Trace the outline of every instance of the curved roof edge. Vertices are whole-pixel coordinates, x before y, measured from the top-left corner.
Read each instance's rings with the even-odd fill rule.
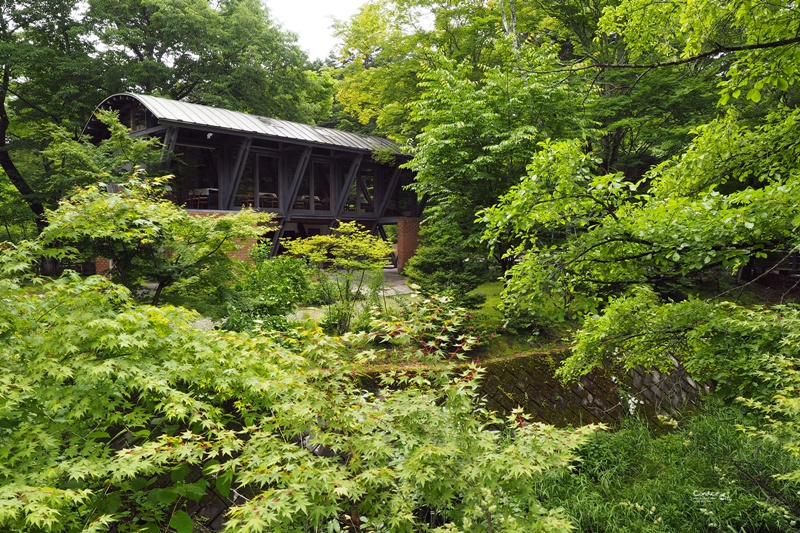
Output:
[[[203,105],[132,93],[119,93],[107,97],[96,109],[115,108],[117,103],[133,100],[137,101],[153,114],[160,123],[167,125],[183,126],[195,129],[210,128],[274,140],[282,140],[327,147],[339,147],[371,153],[378,150],[388,150],[395,154],[401,154],[399,146],[392,141],[382,137],[359,134],[333,129],[265,117]],[[85,133],[94,119],[91,118],[84,129]]]

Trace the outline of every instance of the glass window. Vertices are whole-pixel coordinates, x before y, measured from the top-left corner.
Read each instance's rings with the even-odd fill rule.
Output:
[[[313,189],[312,193],[313,199],[313,210],[318,211],[331,211],[331,165],[329,161],[322,162],[318,161],[313,163]]]
[[[256,160],[255,156],[251,154],[247,159],[245,165],[238,188],[235,195],[234,204],[237,207],[255,207],[255,170]]]
[[[275,209],[279,207],[280,184],[279,177],[279,161],[277,157],[263,156],[258,158],[258,208]]]

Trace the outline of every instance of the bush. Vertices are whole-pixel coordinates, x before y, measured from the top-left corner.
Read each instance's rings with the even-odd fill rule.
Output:
[[[422,292],[427,295],[436,294],[448,296],[454,299],[458,305],[470,308],[476,308],[486,300],[482,295],[469,295],[468,293],[483,283],[491,279],[492,273],[487,261],[470,254],[463,249],[457,247],[440,245],[424,245],[419,247],[416,253],[404,266],[403,273],[410,281],[420,286]]]
[[[227,296],[227,319],[223,325],[224,329],[240,331],[259,325],[263,327],[284,329],[286,325],[285,315],[291,312],[302,302],[308,299],[311,289],[309,278],[309,270],[304,261],[300,259],[282,256],[270,260],[264,255],[262,246],[256,246],[251,255],[256,260],[252,266],[245,267],[245,271],[239,282]]]
[[[336,300],[337,289],[335,284],[329,277],[328,273],[324,271],[316,269],[311,269],[312,271],[309,279],[310,285],[309,291],[302,304],[312,306],[320,306],[333,304]]]
[[[282,241],[289,255],[303,258],[309,262],[327,270],[327,283],[325,296],[329,298],[327,315],[323,322],[326,332],[333,334],[342,334],[350,330],[352,320],[356,313],[356,300],[363,297],[366,289],[371,295],[383,278],[381,271],[386,262],[386,258],[392,251],[391,247],[379,237],[375,236],[356,222],[340,222],[332,234],[318,235],[301,239]],[[326,291],[330,288],[334,290],[332,295]]]
[[[481,343],[472,320],[472,315],[465,309],[454,304],[451,298],[444,296],[431,296],[423,298],[417,297],[404,316],[384,319],[376,317],[371,324],[371,332],[378,341],[404,345],[409,344],[416,347],[418,355],[452,358],[460,357]]]
[[[202,516],[189,516],[207,501],[227,504],[225,531],[241,533],[319,531],[428,531],[485,530],[491,522],[498,533],[524,531],[568,532],[572,529],[559,510],[544,509],[531,491],[532,481],[553,469],[568,468],[576,449],[597,427],[563,430],[528,422],[520,411],[504,420],[485,410],[479,396],[480,368],[445,364],[413,372],[383,374],[379,391],[364,390],[359,381],[367,362],[382,355],[377,349],[354,353],[343,338],[329,338],[317,333],[249,335],[193,328],[197,315],[181,308],[136,305],[126,289],[96,275],[85,280],[71,273],[56,281],[19,275],[43,254],[41,249],[15,247],[0,255],[0,458],[0,530],[24,533],[94,531],[205,531]]]
[[[798,462],[776,445],[769,445],[747,436],[735,427],[752,419],[740,408],[713,407],[686,422],[678,431],[649,428],[643,420],[627,418],[617,431],[595,434],[579,452],[580,461],[574,474],[563,474],[537,484],[536,489],[545,506],[563,506],[581,531],[615,532],[749,531],[780,532],[792,529],[798,504],[797,485],[775,480],[772,475],[790,470]]]

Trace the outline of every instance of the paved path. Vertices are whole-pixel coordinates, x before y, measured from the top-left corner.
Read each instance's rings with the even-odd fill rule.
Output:
[[[399,274],[397,268],[384,268],[383,271],[385,286],[385,291],[387,296],[399,294],[409,294],[413,292],[408,286],[406,278],[405,278]]]
[[[408,287],[407,280],[399,274],[396,268],[383,268],[384,282],[384,296],[388,297],[413,293],[413,290]],[[307,318],[318,320],[324,315],[326,308],[324,307],[301,308],[290,314],[287,318],[290,320],[301,320]]]

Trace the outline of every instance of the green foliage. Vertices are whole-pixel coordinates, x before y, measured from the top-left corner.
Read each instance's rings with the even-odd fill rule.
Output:
[[[531,481],[553,470],[569,467],[577,447],[597,428],[562,430],[527,422],[519,411],[503,421],[481,407],[477,392],[481,370],[473,367],[457,373],[447,364],[385,377],[379,393],[358,387],[358,369],[377,356],[374,350],[352,350],[367,343],[367,335],[336,339],[313,333],[282,338],[193,329],[197,315],[178,308],[136,305],[125,288],[101,277],[44,279],[26,274],[30,264],[42,251],[28,244],[5,249],[0,265],[0,525],[10,531],[100,531],[190,530],[189,505],[212,493],[245,495],[231,506],[225,530],[246,533],[269,530],[292,532],[349,527],[365,531],[569,531],[571,527],[560,511],[543,508],[536,498]]]
[[[536,489],[543,501],[554,506],[562,506],[580,530],[612,532],[747,531],[790,531],[796,528],[800,501],[797,496],[797,485],[773,479],[771,475],[796,468],[798,462],[774,444],[760,442],[745,435],[736,429],[737,424],[752,423],[753,419],[739,409],[708,407],[704,412],[681,422],[673,420],[663,428],[649,428],[643,421],[628,419],[616,431],[596,434],[579,452],[580,461],[575,472],[570,474],[559,473],[536,482]]]
[[[269,216],[245,210],[232,215],[197,217],[161,197],[168,178],[145,179],[140,171],[123,183],[120,193],[107,193],[104,187],[92,186],[79,189],[67,200],[62,201],[58,209],[48,214],[50,223],[42,235],[42,242],[49,246],[71,246],[78,249],[79,257],[102,257],[112,260],[112,275],[132,291],[139,291],[144,280],[156,283],[152,298],[153,304],[157,303],[164,288],[185,277],[194,275],[215,263],[230,261],[226,253],[236,247],[236,240],[255,239],[269,228],[259,225],[269,221]]]
[[[323,306],[332,304],[336,302],[337,289],[335,280],[330,278],[326,271],[317,269],[312,269],[309,279],[310,285],[310,291],[306,297],[301,303],[306,305],[315,306]]]
[[[680,152],[688,142],[690,129],[714,116],[715,89],[721,67],[713,62],[691,68],[671,67],[646,72],[605,67],[628,62],[627,43],[601,31],[598,25],[606,7],[612,11],[617,2],[542,1],[529,4],[515,1],[446,3],[400,0],[369,3],[341,29],[343,66],[337,96],[349,113],[406,143],[414,159],[407,165],[417,173],[413,189],[428,197],[428,224],[457,236],[455,240],[483,253],[478,237],[480,229],[474,225],[475,213],[493,203],[525,175],[525,168],[542,140],[579,138],[592,147],[605,173],[621,172],[629,180],[639,180],[648,167]],[[511,235],[507,242],[495,244],[496,259],[500,259],[515,240]],[[422,28],[413,22],[427,15],[432,27]],[[591,63],[602,63],[604,68],[592,69]]]
[[[282,241],[288,254],[302,258],[328,271],[328,278],[335,290],[333,302],[328,306],[328,312],[324,321],[327,331],[340,334],[349,331],[352,319],[354,317],[356,300],[362,296],[362,291],[370,287],[377,290],[374,279],[382,275],[382,269],[386,263],[386,258],[392,251],[391,246],[380,238],[371,234],[356,222],[352,221],[339,224],[332,234],[326,235],[318,235],[301,239]]]
[[[337,270],[348,272],[378,270],[384,266],[386,257],[391,251],[391,247],[378,237],[373,235],[356,222],[341,222],[331,234],[308,237],[303,239],[285,240],[282,243],[290,255],[302,257],[315,264],[322,265],[327,265]]]
[[[325,100],[318,82],[307,70],[307,58],[297,45],[294,36],[282,30],[271,18],[265,7],[256,0],[223,1],[215,4],[206,0],[113,1],[92,0],[85,20],[86,30],[99,36],[99,58],[106,69],[104,78],[115,92],[135,87],[146,93],[164,95],[179,100],[189,97],[196,102],[291,120],[313,121],[314,104],[305,97],[316,98],[316,106]],[[324,116],[328,110],[319,109]]]
[[[763,401],[739,398],[747,406],[756,409],[765,416],[767,423],[761,428],[748,426],[744,429],[749,433],[761,439],[768,445],[778,444],[795,458],[800,458],[800,395],[800,375],[798,358],[782,354],[777,357],[768,355],[759,358],[760,363],[759,376],[767,380],[776,391],[772,397]],[[800,484],[800,466],[796,465],[792,468],[773,475],[777,479]],[[783,343],[788,344],[796,343],[797,331],[791,331]],[[794,320],[797,320],[797,313],[794,309]]]
[[[4,181],[0,181],[0,220],[2,220],[2,231],[4,241],[15,242],[31,238],[36,233],[35,220],[31,211],[25,204],[19,193],[11,184]]]
[[[535,300],[543,294],[556,294],[568,305],[576,292],[597,297],[623,292],[633,284],[651,283],[667,294],[675,281],[697,279],[718,265],[733,270],[746,264],[748,259],[770,249],[791,249],[795,244],[800,188],[793,147],[785,140],[798,126],[797,110],[780,109],[769,115],[765,124],[753,128],[737,120],[734,112],[702,128],[686,153],[650,170],[647,183],[630,184],[620,175],[593,175],[591,154],[584,154],[577,144],[546,145],[529,167],[529,178],[516,187],[495,207],[485,211],[484,220],[490,228],[485,236],[493,242],[506,239],[509,233],[521,241],[513,254],[521,258],[512,271],[508,290],[521,302]],[[755,154],[772,153],[768,159]]]
[[[256,324],[269,329],[285,328],[285,316],[292,311],[302,302],[307,300],[311,288],[309,280],[310,272],[304,260],[283,255],[273,259],[268,259],[269,247],[264,245],[256,245],[251,251],[252,264],[247,264],[242,267],[243,272],[237,283],[233,288],[227,310],[228,318],[222,327],[239,331],[250,329]]]
[[[403,274],[408,280],[420,286],[421,291],[425,294],[438,294],[454,298],[459,303],[468,307],[475,307],[482,303],[482,299],[467,294],[491,277],[491,271],[486,260],[468,254],[465,250],[453,246],[433,245],[421,245],[410,259],[404,264]]]
[[[793,3],[784,1],[766,4],[739,1],[722,3],[707,1],[677,3],[674,9],[635,0],[627,0],[606,11],[600,25],[605,32],[619,34],[628,44],[634,59],[648,60],[654,57],[659,59],[688,58],[719,49],[719,55],[730,55],[727,79],[722,82],[722,103],[744,96],[748,100],[758,104],[762,98],[762,92],[785,91],[797,80],[800,57],[796,43],[798,16]],[[743,49],[736,54],[737,47]]]
[[[108,183],[122,183],[129,177],[132,169],[140,168],[145,169],[156,168],[163,158],[163,146],[158,138],[131,137],[129,127],[122,124],[116,111],[98,110],[94,115],[107,129],[109,137],[94,145],[88,137],[75,142],[68,131],[56,126],[46,127],[42,135],[50,139],[47,145],[41,152],[47,168],[46,180],[40,186],[48,197],[58,200],[66,196],[76,187],[83,187],[101,182]]]
[[[379,0],[365,3],[350,20],[337,24],[337,32],[341,40],[337,58],[340,66],[336,97],[346,115],[381,132],[404,136],[415,130],[410,121],[407,103],[419,100],[420,89],[417,85],[417,75],[424,69],[436,67],[442,56],[464,64],[475,66],[488,61],[496,33],[495,24],[498,20],[481,1],[471,0],[455,3],[439,1],[397,0]],[[434,28],[428,29],[420,26],[419,20],[429,20]]]
[[[410,355],[427,359],[433,356],[444,355],[449,359],[459,359],[482,343],[480,337],[476,336],[476,330],[471,314],[465,309],[456,305],[450,297],[435,295],[422,298],[414,293],[410,307],[399,317],[377,317],[371,322],[369,331],[377,341],[402,346],[410,345],[417,348]]]
[[[698,381],[715,383],[717,395],[729,398],[743,396],[769,402],[786,387],[784,379],[791,381],[792,369],[800,359],[795,341],[800,330],[800,310],[793,306],[756,307],[750,308],[726,302],[711,302],[693,299],[675,303],[661,303],[651,289],[638,288],[629,295],[613,300],[601,315],[589,316],[577,335],[572,355],[558,372],[562,378],[573,379],[601,366],[619,374],[639,365],[649,368],[669,369],[678,360]]]
[[[480,79],[470,77],[470,66],[441,59],[436,68],[425,69],[420,75],[420,87],[425,88],[420,98],[411,104],[412,116],[421,132],[408,144],[414,158],[406,165],[417,173],[412,188],[421,196],[429,196],[431,208],[427,212],[428,233],[447,231],[459,246],[479,249],[478,230],[474,225],[476,212],[491,205],[525,174],[525,166],[537,150],[537,143],[550,136],[571,137],[579,132],[580,119],[567,111],[571,98],[569,87],[554,76],[520,76],[515,67],[523,65],[531,69],[550,64],[553,59],[553,49],[536,50],[526,57],[510,56],[505,64],[484,70]]]

